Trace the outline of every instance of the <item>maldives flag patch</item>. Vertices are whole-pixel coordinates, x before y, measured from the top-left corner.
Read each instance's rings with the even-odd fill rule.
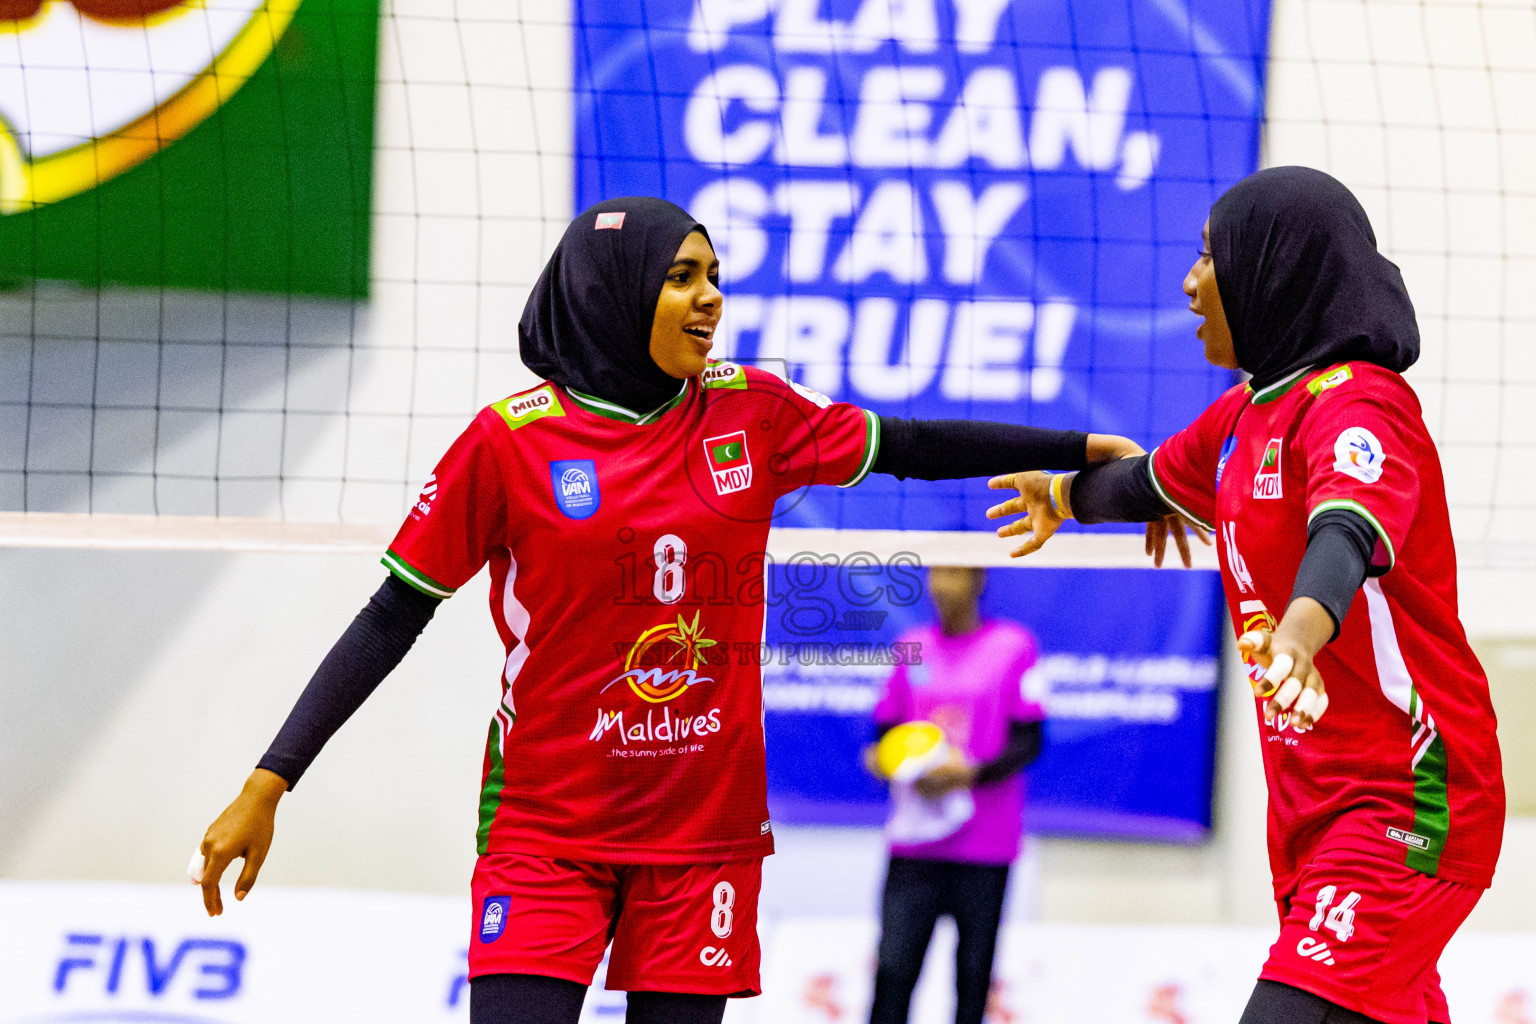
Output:
[[[613,212],[601,213],[596,216],[594,230],[612,229],[621,230],[625,217],[625,211]]]
[[[706,438],[703,442],[706,458],[717,494],[722,496],[748,489],[752,482],[752,466],[747,446],[747,439],[744,430]]]
[[[1259,468],[1254,478],[1253,499],[1280,499],[1283,495],[1281,468],[1281,451],[1283,442],[1282,438],[1271,438],[1268,443],[1261,459]]]

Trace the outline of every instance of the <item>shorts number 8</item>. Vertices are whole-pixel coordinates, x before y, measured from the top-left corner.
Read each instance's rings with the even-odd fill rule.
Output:
[[[732,909],[735,897],[734,887],[729,882],[723,881],[715,886],[713,892],[713,908],[710,921],[711,930],[718,938],[727,938],[732,931],[733,919]]]

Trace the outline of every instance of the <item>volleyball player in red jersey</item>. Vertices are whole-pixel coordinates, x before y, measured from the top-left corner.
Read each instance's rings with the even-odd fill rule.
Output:
[[[1086,522],[1149,520],[1173,509],[1216,533],[1224,590],[1255,693],[1269,794],[1268,843],[1281,930],[1242,1020],[1246,1024],[1302,1024],[1370,1020],[1399,1024],[1450,1021],[1435,965],[1445,945],[1491,882],[1505,818],[1501,763],[1487,681],[1458,621],[1455,562],[1440,463],[1412,389],[1399,374],[1417,359],[1420,337],[1399,269],[1379,254],[1366,214],[1349,190],[1323,172],[1290,166],[1262,171],[1233,186],[1211,209],[1203,250],[1184,282],[1210,362],[1252,374],[1152,453],[1055,479],[1036,472],[992,481],[1022,492],[988,514],[1029,513],[998,532],[1029,537],[1016,555],[1037,550],[1067,515]]]
[[[597,204],[573,221],[530,296],[519,330],[522,360],[546,382],[482,410],[439,463],[383,559],[391,574],[317,672],[239,798],[211,826],[203,844],[203,899],[211,915],[222,911],[218,877],[234,858],[245,857],[235,896],[248,893],[270,844],[277,798],[298,780],[324,743],[404,655],[439,603],[488,564],[492,575],[491,613],[507,652],[484,758],[469,963],[474,1024],[574,1024],[596,966],[611,939],[608,986],[629,991],[628,1021],[679,1024],[720,1021],[727,997],[759,991],[756,909],[762,858],[773,850],[766,795],[758,644],[762,636],[765,546],[776,499],[810,484],[854,485],[872,471],[930,479],[983,476],[1020,467],[1076,468],[1141,450],[1123,438],[965,421],[913,421],[880,417],[748,367],[706,359],[722,306],[717,263],[705,228],[670,202],[632,197]]]

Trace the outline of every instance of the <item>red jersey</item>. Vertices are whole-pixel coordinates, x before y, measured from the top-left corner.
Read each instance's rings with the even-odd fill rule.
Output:
[[[1224,588],[1236,632],[1273,626],[1289,604],[1311,517],[1330,509],[1349,509],[1364,517],[1379,535],[1367,581],[1354,598],[1337,636],[1315,659],[1331,699],[1327,717],[1311,731],[1295,732],[1286,713],[1267,725],[1256,697],[1269,793],[1268,842],[1277,894],[1288,891],[1297,870],[1314,854],[1341,847],[1382,852],[1425,874],[1481,887],[1489,886],[1499,851],[1505,814],[1501,764],[1487,682],[1458,618],[1456,567],[1440,464],[1412,387],[1399,375],[1372,364],[1348,363],[1318,371],[1306,369],[1256,394],[1246,384],[1231,389],[1187,428],[1156,449],[1150,462],[1154,485],[1172,507],[1215,530]]]
[[[878,447],[878,418],[755,369],[715,362],[670,403],[645,415],[547,383],[485,408],[444,455],[383,560],[401,580],[444,598],[490,563],[490,611],[507,650],[500,705],[490,727],[484,762],[478,852],[521,853],[614,863],[691,863],[763,856],[773,851],[766,797],[759,649],[764,630],[763,575],[768,530],[776,499],[810,483],[856,484],[870,471]]]

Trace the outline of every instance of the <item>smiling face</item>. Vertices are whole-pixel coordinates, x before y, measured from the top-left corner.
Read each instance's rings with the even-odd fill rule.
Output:
[[[707,356],[712,346],[712,336],[720,319],[723,297],[718,287],[719,263],[711,246],[703,234],[694,231],[685,238],[670,267],[656,306],[648,352],[657,365],[670,376],[681,379],[697,376],[705,369]]]
[[[1202,247],[1198,257],[1183,281],[1183,291],[1191,299],[1188,309],[1205,319],[1196,329],[1196,336],[1203,341],[1205,358],[1214,365],[1228,369],[1238,369],[1235,348],[1218,289],[1215,269],[1209,242],[1209,218],[1202,229]]]

